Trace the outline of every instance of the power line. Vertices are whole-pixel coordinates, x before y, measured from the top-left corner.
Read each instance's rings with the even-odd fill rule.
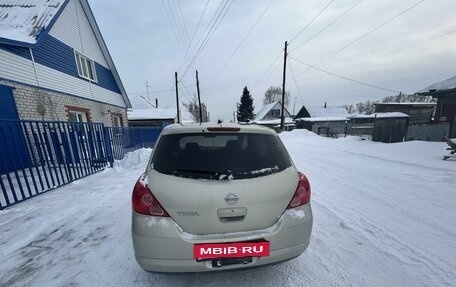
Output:
[[[290,69],[293,77],[297,92],[299,97],[304,104],[304,101],[300,93],[299,88],[296,81],[295,75],[293,69],[291,65],[291,61],[290,60],[289,65]]]
[[[273,2],[275,0],[271,0],[269,3],[257,19],[254,24],[249,30],[241,41],[235,49],[227,60],[222,66],[216,74],[214,78],[212,79],[211,83],[214,83],[222,71],[231,60],[233,57],[238,51],[242,45],[246,40],[250,34],[254,29],[259,22],[268,10]]]
[[[168,5],[171,13],[172,18],[177,28],[177,30],[180,36],[185,47],[188,40],[186,39],[185,34],[182,27],[179,15],[178,14],[174,1],[171,0],[171,2],[170,4],[170,0],[166,0],[168,1]]]
[[[209,38],[205,43],[202,49],[204,49],[212,36],[218,28],[228,12],[231,7],[234,3],[235,0],[232,0],[231,2],[218,22],[215,27],[211,34],[210,33]]]
[[[224,2],[220,2],[214,14],[204,30],[204,31],[200,36],[195,45],[191,50],[188,56],[187,60],[189,60],[188,63],[186,70],[193,64],[194,56],[195,58],[196,52],[194,51],[199,51],[199,50],[203,44],[205,37],[209,34],[210,30],[213,26],[215,23],[217,16],[218,15],[222,12],[225,6],[223,6]],[[224,3],[226,5],[229,0],[228,0]]]
[[[162,90],[150,91],[149,89],[149,93],[157,93],[157,94],[170,92],[174,90],[172,89],[168,89],[170,90]],[[140,92],[128,93],[128,95],[140,95],[147,94],[147,90],[146,92]]]
[[[348,9],[342,14],[334,20],[328,24],[320,30],[307,39],[305,41],[298,45],[293,49],[289,52],[292,52],[299,48],[305,44],[306,44],[316,37],[324,31],[346,15],[363,1],[364,0],[360,0]]]
[[[229,0],[227,0],[225,4],[217,17],[214,22],[211,28],[202,43],[200,47],[196,52],[195,55],[190,64],[191,65],[193,64],[202,52],[211,39],[215,32],[218,28],[228,12],[229,8],[230,9],[234,2],[234,0],[231,1],[230,5],[226,8],[224,12],[223,11],[224,7],[225,9],[226,4],[228,4]],[[217,21],[222,13],[224,13],[218,22]],[[184,74],[185,76],[185,71]]]
[[[382,90],[395,93],[399,93],[401,92],[390,89],[386,88],[363,82],[349,78],[330,72],[319,68],[315,66],[301,61],[289,56],[289,58],[308,67],[319,71],[325,73],[329,74],[336,77],[340,78],[363,85]]]
[[[177,0],[179,10],[180,14],[180,17],[182,21],[183,29],[187,38],[187,43],[189,43],[189,37],[187,27],[185,24],[185,20],[184,16],[182,12],[181,4],[180,0]]]
[[[190,54],[188,53],[190,49],[196,34],[200,25],[204,15],[205,15],[206,10],[210,0],[207,0],[204,8],[202,13],[200,17],[197,25],[194,31],[189,44],[186,49],[185,54],[181,63],[178,70],[180,73],[182,66],[187,58],[187,56]]]
[[[182,77],[178,76],[180,81],[183,85],[184,86],[182,86],[187,93],[190,97],[190,98],[186,95],[185,95],[188,101],[191,102],[191,99],[189,99],[193,97],[187,88],[187,84],[186,86],[182,79]]]
[[[190,62],[186,69],[183,73],[182,77],[184,77],[188,70],[191,66],[196,60],[205,47],[208,42],[217,29],[219,25],[223,19],[234,2],[234,0],[232,0],[230,4],[226,9],[226,11],[225,8],[230,1],[228,0],[227,0],[220,11],[212,25],[203,41],[198,49],[194,55],[194,56]],[[225,10],[225,12],[222,17],[222,15],[223,11]]]
[[[256,88],[272,70],[276,65],[276,63],[280,63],[278,62],[277,62],[280,57],[282,53],[282,49],[277,55],[269,66],[257,82],[256,81],[255,88]]]
[[[320,12],[305,25],[293,38],[289,41],[290,43],[294,41],[307,27],[311,25],[314,20],[316,20],[331,4],[336,0],[331,0]]]
[[[402,52],[406,50],[414,48],[427,43],[456,33],[456,30],[453,30],[437,36],[436,36],[420,42],[418,42],[412,45],[405,47],[377,56],[352,64],[347,65],[335,70],[335,72],[337,72],[359,65],[363,63],[374,61],[388,56]],[[304,81],[310,80],[322,77],[323,75],[319,75],[319,76],[302,79],[301,82]]]
[[[211,19],[204,30],[204,31],[200,36],[196,43],[195,47],[192,48],[190,55],[193,55],[195,50],[203,41],[203,38],[209,33],[209,29],[210,29],[220,10],[223,6],[223,2],[220,2],[220,3],[215,11],[215,12]]]
[[[404,14],[411,10],[426,0],[421,0],[410,6],[396,15],[372,29],[362,35],[349,43],[335,52],[324,58],[313,66],[317,66],[324,62],[330,58],[336,55],[352,45],[357,42],[389,23]],[[308,71],[310,68],[301,73],[300,75],[301,75]]]
[[[161,0],[161,3],[171,27],[173,31],[173,33],[176,39],[178,44],[180,47],[183,52],[184,50],[184,46],[181,42],[180,38],[177,31],[176,31],[174,26],[169,15],[164,3],[163,0]]]
[[[313,17],[289,42],[290,43],[294,40],[313,22],[331,5],[334,1],[335,0],[331,0],[327,5],[320,10],[318,14]],[[260,78],[255,85],[255,89],[257,87],[272,70],[275,66],[276,63],[280,57],[280,56],[282,52],[282,48],[265,72]]]

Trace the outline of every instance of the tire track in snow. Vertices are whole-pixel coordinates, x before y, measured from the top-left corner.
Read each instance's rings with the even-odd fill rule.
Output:
[[[455,279],[455,274],[439,266],[452,265],[451,262],[438,260],[435,262],[435,254],[431,255],[427,252],[419,251],[415,248],[412,248],[401,240],[390,235],[391,231],[386,231],[377,224],[373,223],[354,210],[345,202],[339,205],[329,204],[323,200],[331,198],[327,195],[320,200],[319,196],[315,195],[313,201],[326,210],[335,210],[339,211],[346,207],[350,211],[342,212],[337,217],[350,221],[349,226],[351,226],[361,235],[370,241],[375,248],[380,252],[385,252],[389,247],[393,246],[393,252],[386,253],[390,259],[394,257],[410,267],[410,261],[416,263],[418,261],[422,268],[420,274],[428,277],[426,281],[431,282],[435,281],[437,275],[440,284],[447,285]],[[369,158],[372,162],[378,157],[371,157],[356,153],[320,146],[294,142],[290,140],[284,142],[296,153],[291,157],[305,159],[302,165],[311,176],[311,182],[319,182],[322,186],[317,193],[324,193],[324,189],[330,190],[341,186],[343,176],[356,180],[358,182],[372,182],[372,178],[363,178],[363,173],[361,169],[369,169],[369,165],[358,167],[345,161],[347,158],[346,153],[358,158],[353,162],[360,163],[359,158]],[[364,190],[357,189],[355,185],[347,185],[352,187],[350,193],[354,193],[359,197],[363,198],[366,204],[370,203],[382,204],[400,212],[401,216],[406,217],[413,216],[408,209],[384,198],[374,196]],[[373,180],[375,183],[365,189],[378,188],[379,184],[392,181],[376,170],[378,179]],[[399,165],[403,167],[403,163],[396,161],[382,159],[382,163],[387,163],[391,167]],[[423,165],[411,164],[412,168],[421,168]],[[409,272],[413,273],[416,266],[412,266]],[[446,234],[451,237],[455,234],[450,231]],[[444,168],[433,172],[449,171]],[[430,222],[426,222],[435,227],[441,227]],[[424,222],[426,218],[418,216],[418,220],[422,219]],[[357,213],[360,219],[353,218]],[[409,258],[408,262],[404,261],[403,258]],[[440,232],[447,230],[440,228]],[[372,230],[377,231],[372,234]],[[380,242],[382,247],[378,247]],[[431,272],[426,272],[428,268]],[[328,176],[329,173],[334,176]],[[351,171],[355,168],[355,172]]]

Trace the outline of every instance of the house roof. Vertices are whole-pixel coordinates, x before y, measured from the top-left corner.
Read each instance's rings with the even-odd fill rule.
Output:
[[[70,0],[0,0],[0,43],[33,48],[39,45],[48,34],[53,25]],[[119,75],[95,19],[87,0],[74,0],[80,2],[94,34],[110,69],[127,107],[131,107],[131,103],[128,97]]]
[[[346,117],[308,117],[306,118],[299,118],[294,120],[296,121],[315,122],[326,122],[328,121],[333,122],[342,121],[346,121],[350,120]]]
[[[275,101],[275,102],[268,104],[262,107],[258,113],[253,121],[262,121],[265,116],[277,105],[280,107],[281,107],[281,103],[279,101]],[[285,107],[284,110],[289,114],[288,109],[287,111]]]
[[[270,120],[255,120],[250,123],[256,124],[263,125],[279,124],[281,123],[281,119],[272,119]],[[286,124],[290,124],[293,123],[293,119],[288,117],[285,117],[284,119],[284,123]]]
[[[452,89],[456,88],[456,76],[454,76],[452,77],[439,82],[433,84],[419,91],[418,93],[424,93],[428,92],[433,91]]]
[[[409,102],[411,103],[403,102],[389,102],[387,103],[373,103],[374,105],[393,106],[397,106],[416,107],[432,107],[436,106],[436,103],[422,102]]]
[[[344,107],[328,106],[327,107],[321,106],[308,106],[310,107],[306,107],[306,108],[310,115],[310,117],[331,117],[344,118],[350,116],[350,115]]]
[[[128,120],[146,120],[167,119],[174,119],[176,116],[176,109],[164,108],[151,108],[149,109],[132,109],[127,111],[127,116]]]
[[[456,97],[456,88],[450,88],[452,89],[440,90],[434,90],[426,92],[420,93],[419,94],[419,95],[428,96],[432,96],[433,98],[452,97]]]
[[[369,115],[359,114],[355,115],[351,115],[348,117],[354,119],[357,118],[407,118],[410,116],[406,114],[401,112],[386,112],[384,113],[374,113]]]
[[[265,117],[270,110],[279,102],[277,101],[266,105],[262,107],[258,113],[256,115],[254,121],[261,120]]]
[[[64,1],[60,0],[0,0],[0,42],[5,42],[18,45],[25,44],[36,44],[42,33],[52,26],[53,21],[69,0]]]

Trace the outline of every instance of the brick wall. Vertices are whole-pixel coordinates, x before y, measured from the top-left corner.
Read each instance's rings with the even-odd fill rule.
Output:
[[[0,80],[0,84],[12,87],[18,113],[21,120],[35,120],[58,121],[68,121],[68,107],[76,107],[88,112],[87,118],[93,122],[103,123],[107,126],[112,126],[112,114],[121,115],[123,126],[128,126],[125,108],[110,105],[72,96],[67,94],[42,89],[4,80]]]

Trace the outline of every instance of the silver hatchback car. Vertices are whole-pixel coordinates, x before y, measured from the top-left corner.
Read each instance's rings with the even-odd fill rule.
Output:
[[[290,157],[277,134],[271,129],[258,126],[201,124],[183,125],[174,124],[165,128],[160,135],[145,171],[135,185],[132,197],[132,237],[136,260],[144,270],[160,272],[193,272],[226,270],[258,266],[290,260],[302,254],[309,245],[313,221],[310,203],[311,190],[308,179],[296,169]]]

